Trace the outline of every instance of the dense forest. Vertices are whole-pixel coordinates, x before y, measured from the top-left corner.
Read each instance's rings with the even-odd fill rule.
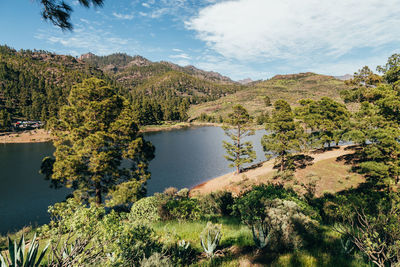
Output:
[[[71,87],[87,78],[94,77],[103,79],[117,91],[126,97],[134,107],[136,111],[135,119],[140,125],[157,124],[163,121],[184,121],[188,120],[187,111],[190,105],[216,99],[224,95],[242,88],[225,77],[191,68],[187,69],[166,62],[160,63],[153,63],[139,56],[133,57],[122,54],[117,54],[105,57],[99,57],[91,55],[77,59],[71,56],[58,55],[45,51],[15,50],[6,46],[0,46],[0,130],[5,131],[11,130],[11,123],[17,120],[39,120],[46,121],[57,116],[60,107],[65,104]]]

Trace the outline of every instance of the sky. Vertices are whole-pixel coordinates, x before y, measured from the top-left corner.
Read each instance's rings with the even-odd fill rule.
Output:
[[[76,56],[89,52],[99,55],[105,55],[121,52],[131,55],[141,55],[153,61],[169,61],[183,66],[192,65],[205,70],[218,72],[235,80],[250,78],[254,80],[270,78],[277,74],[286,74],[312,71],[316,73],[331,75],[351,74],[366,65],[373,69],[385,63],[388,57],[394,53],[400,53],[400,0],[260,0],[105,0],[104,7],[87,9],[80,6],[76,0],[65,0],[75,9],[72,14],[73,32],[63,31],[41,18],[39,0],[0,0],[0,44],[5,44],[16,49],[35,49]]]

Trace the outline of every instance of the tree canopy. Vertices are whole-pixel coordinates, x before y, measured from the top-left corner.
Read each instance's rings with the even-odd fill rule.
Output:
[[[294,120],[294,114],[289,104],[283,100],[279,100],[274,103],[274,111],[273,109],[270,119],[269,117],[265,128],[269,134],[264,135],[262,139],[262,143],[267,159],[276,156],[277,161],[280,161],[280,171],[284,171],[287,166],[288,158],[293,152],[300,151],[304,148],[304,131],[300,124]]]
[[[154,147],[143,139],[134,120],[134,113],[127,101],[119,95],[103,81],[92,77],[73,87],[68,98],[68,104],[62,107],[58,119],[53,122],[51,128],[55,136],[54,145],[56,149],[54,153],[55,159],[45,158],[42,165],[42,172],[52,181],[53,185],[71,187],[84,195],[90,196],[95,195],[97,204],[102,202],[102,194],[117,191],[125,192],[128,188],[135,189],[130,195],[141,195],[145,193],[144,186],[150,175],[147,169],[149,161],[153,158]],[[122,164],[126,159],[131,165]]]
[[[254,134],[254,130],[250,130],[248,126],[251,121],[251,118],[247,111],[244,107],[240,105],[233,106],[233,112],[229,114],[228,118],[226,121],[227,125],[224,126],[225,134],[233,141],[231,143],[224,141],[223,146],[228,154],[224,156],[228,161],[233,162],[228,166],[232,167],[236,167],[236,172],[239,173],[241,172],[241,166],[246,163],[250,163],[256,158],[256,154],[250,141],[243,142],[243,138]]]
[[[71,14],[73,11],[71,5],[62,0],[38,0],[38,1],[42,7],[42,11],[41,14],[43,18],[47,21],[49,21],[55,25],[63,30],[72,30],[73,26],[70,20]],[[99,7],[103,6],[105,0],[78,0],[79,4],[87,8],[92,6]]]
[[[316,101],[308,99],[302,100],[300,102],[301,107],[297,109],[297,113],[306,126],[310,131],[310,142],[318,146],[325,145],[331,146],[332,142],[338,143],[340,140],[350,118],[350,114],[345,105],[337,102],[327,97],[324,97],[320,100]]]

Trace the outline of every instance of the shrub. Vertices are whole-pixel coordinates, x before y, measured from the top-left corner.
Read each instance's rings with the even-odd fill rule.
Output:
[[[135,223],[125,223],[120,226],[122,230],[118,231],[117,237],[108,248],[108,252],[112,255],[112,261],[113,265],[135,266],[139,264],[143,257],[150,257],[153,253],[161,251],[161,246],[158,242],[153,230],[146,226],[141,223]]]
[[[160,204],[160,199],[155,196],[153,196],[149,197],[143,198],[133,204],[130,212],[128,216],[129,219],[133,221],[134,220],[138,220],[144,222],[154,222],[160,220],[160,217],[158,213],[158,208]]]
[[[169,187],[165,189],[163,193],[165,196],[170,197],[174,197],[178,191],[178,189],[174,187]]]
[[[148,258],[143,258],[139,265],[142,267],[161,267],[159,266],[166,267],[173,267],[173,266],[169,258],[159,253],[155,253]]]
[[[189,196],[189,190],[188,188],[184,188],[180,190],[176,193],[176,197],[181,198],[188,198]]]
[[[200,211],[202,217],[208,219],[218,216],[229,216],[232,212],[232,208],[234,201],[231,193],[226,191],[221,191],[223,192],[218,192],[198,197],[198,204]]]
[[[143,182],[142,181],[132,180],[134,181],[130,181],[122,183],[116,186],[108,193],[106,201],[106,205],[110,207],[117,206],[128,206],[128,208],[131,203],[135,203],[141,195],[140,192],[141,191],[143,186]]]
[[[175,265],[184,266],[189,265],[195,261],[196,257],[196,252],[191,245],[190,242],[184,240],[180,240],[167,250],[168,254]]]
[[[197,204],[198,201],[196,199],[188,198],[186,199],[173,199],[168,201],[165,205],[165,209],[169,214],[171,219],[184,220],[196,220],[200,218],[200,211]]]
[[[272,201],[266,211],[266,221],[269,226],[271,233],[271,242],[274,245],[270,248],[280,251],[297,249],[308,245],[310,241],[315,242],[318,238],[319,230],[317,222],[304,214],[302,209],[297,203],[293,201],[276,199]]]
[[[283,186],[267,185],[253,187],[253,190],[247,192],[236,200],[234,206],[234,213],[238,215],[244,223],[248,225],[252,231],[255,243],[258,248],[265,248],[268,242],[278,248],[288,249],[300,247],[305,243],[301,236],[310,233],[314,228],[310,226],[317,223],[308,216],[317,213],[303,200],[301,200],[293,190],[284,189]],[[275,247],[270,246],[271,250]]]

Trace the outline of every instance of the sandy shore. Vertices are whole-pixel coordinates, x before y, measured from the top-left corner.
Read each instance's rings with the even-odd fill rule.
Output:
[[[0,143],[31,143],[48,142],[52,140],[53,138],[50,133],[50,132],[43,129],[36,130],[31,130],[15,133],[0,135]],[[151,125],[142,127],[140,131],[143,133],[152,132],[166,131],[179,129],[191,127],[212,126],[221,126],[221,124],[213,123],[208,123],[198,122],[188,123],[180,123],[168,125]]]
[[[52,136],[51,136],[50,132],[47,131],[43,129],[40,129],[36,130],[32,130],[14,133],[3,135],[0,136],[0,143],[31,143],[48,142],[52,140]]]
[[[244,189],[245,185],[250,185],[270,182],[274,182],[272,177],[276,171],[274,168],[274,160],[270,160],[260,164],[261,166],[248,170],[238,175],[234,172],[223,175],[212,179],[196,186],[190,190],[190,195],[196,195],[207,194],[213,192],[227,190],[237,195]],[[321,167],[316,163],[322,162],[325,164],[336,164],[342,168],[346,168],[343,163],[336,163],[336,159],[341,156],[352,153],[354,151],[344,149],[348,146],[344,146],[337,149],[321,153],[311,153],[307,154],[314,158],[311,166],[316,166],[321,169]],[[297,178],[306,180],[307,178],[305,173],[309,167],[304,168],[295,173],[295,178]],[[326,169],[326,176],[331,177],[336,173],[331,173]],[[326,183],[326,178],[327,177],[322,177],[322,182]],[[337,178],[337,177],[333,178],[327,178],[333,180]],[[320,192],[318,193],[323,193],[321,188]]]

